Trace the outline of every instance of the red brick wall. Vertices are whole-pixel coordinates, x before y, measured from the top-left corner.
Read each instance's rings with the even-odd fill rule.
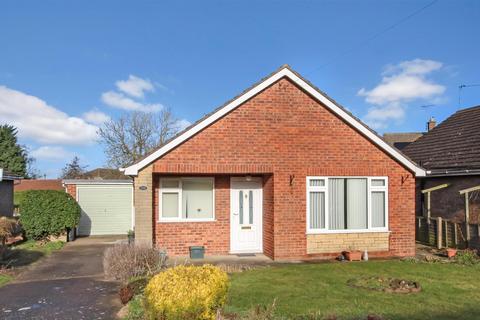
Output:
[[[297,258],[306,256],[306,192],[305,177],[309,175],[336,176],[389,176],[390,255],[414,255],[414,238],[415,182],[412,174],[368,140],[287,79],[282,79],[158,160],[153,165],[154,172],[163,173],[205,174],[212,173],[273,173],[271,179],[265,180],[266,190],[274,200],[266,205],[267,213],[264,218],[266,230],[264,235],[265,251],[276,258]],[[158,246],[171,244],[175,252],[185,253],[192,239],[200,239],[209,244],[209,253],[224,252],[229,233],[228,213],[229,208],[228,181],[215,181],[223,187],[216,204],[218,221],[213,223],[155,223],[156,242]],[[269,230],[273,218],[273,234]],[[156,201],[154,211],[158,212]],[[290,186],[291,175],[294,181]]]
[[[75,200],[76,198],[76,185],[72,184],[69,184],[65,186],[66,188],[66,192],[70,194]]]
[[[58,179],[23,179],[15,182],[14,187],[14,191],[39,190],[64,190],[62,184],[62,180]]]
[[[263,246],[264,254],[273,259],[274,257],[274,179],[273,175],[265,175],[263,181]]]

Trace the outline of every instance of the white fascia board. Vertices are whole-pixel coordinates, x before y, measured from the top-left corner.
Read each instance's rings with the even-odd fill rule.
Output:
[[[185,141],[230,112],[283,77],[287,77],[339,116],[388,153],[394,158],[411,170],[417,176],[421,177],[425,176],[425,170],[417,166],[403,155],[384,141],[364,125],[347,113],[326,97],[287,68],[283,68],[278,72],[255,87],[245,93],[216,112],[176,138],[160,148],[149,156],[137,163],[124,169],[124,175],[134,176],[138,175],[138,171]]]
[[[63,186],[64,185],[132,185],[133,183],[132,181],[122,180],[93,180],[95,179],[89,180],[83,180],[67,179],[62,181]]]

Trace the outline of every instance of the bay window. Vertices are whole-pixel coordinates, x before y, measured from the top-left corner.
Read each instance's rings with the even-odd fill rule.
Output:
[[[160,179],[159,199],[160,203],[159,208],[159,221],[206,221],[214,219],[214,179],[209,177],[196,177],[194,178],[164,178]]]
[[[307,231],[313,233],[329,232],[333,233],[338,232],[343,232],[386,231],[388,218],[388,184],[387,177],[307,177]]]

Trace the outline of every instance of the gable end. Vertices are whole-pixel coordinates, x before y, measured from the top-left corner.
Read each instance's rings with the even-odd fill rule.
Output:
[[[139,171],[174,148],[191,138],[244,103],[276,82],[283,78],[287,78],[297,85],[319,102],[354,128],[371,141],[417,176],[425,176],[425,171],[410,160],[400,152],[391,146],[359,120],[346,111],[323,93],[287,66],[283,66],[279,70],[219,109],[180,134],[148,156],[136,163],[126,168],[121,169],[125,175],[136,176]]]

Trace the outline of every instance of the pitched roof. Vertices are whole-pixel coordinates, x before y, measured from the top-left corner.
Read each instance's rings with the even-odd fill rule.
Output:
[[[383,135],[383,139],[390,145],[400,150],[402,150],[407,146],[425,134],[424,132],[405,132],[401,133],[384,133]]]
[[[126,178],[124,174],[116,169],[108,168],[97,168],[95,169],[94,169],[84,173],[81,178],[84,179],[99,179],[112,180],[119,179],[121,180]]]
[[[476,106],[458,111],[413,143],[406,147],[403,151],[405,154],[428,170],[463,170],[480,169],[480,106]]]
[[[218,108],[178,134],[154,151],[130,166],[126,168],[121,169],[127,175],[136,176],[138,171],[190,138],[238,107],[248,100],[278,81],[283,78],[289,79],[330,110],[345,121],[395,159],[418,176],[425,176],[425,171],[396,149],[387,144],[377,133],[364,124],[357,118],[293,70],[288,65],[284,65],[268,76],[252,86],[233,99]]]

